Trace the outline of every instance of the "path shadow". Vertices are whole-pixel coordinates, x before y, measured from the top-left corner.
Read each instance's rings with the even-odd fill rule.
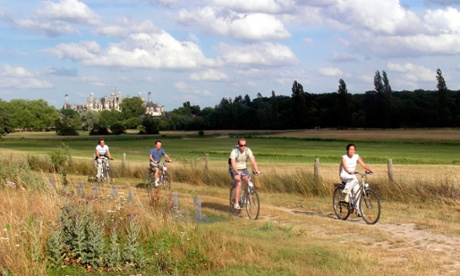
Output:
[[[226,212],[230,212],[230,207],[227,205],[216,203],[206,202],[202,202],[201,207],[203,208],[207,208],[216,210]]]
[[[335,214],[333,213],[328,213],[328,214],[311,211],[304,211],[294,210],[291,212],[298,214],[302,214],[312,216],[318,216],[333,219],[339,220]],[[362,218],[355,216],[357,215],[351,214],[347,220],[347,221],[354,222],[362,221]]]
[[[139,183],[134,187],[139,188],[146,189],[148,185],[147,183]]]

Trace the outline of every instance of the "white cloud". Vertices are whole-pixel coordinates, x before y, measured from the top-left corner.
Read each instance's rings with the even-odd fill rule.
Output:
[[[332,77],[339,77],[343,75],[343,73],[340,69],[336,68],[329,67],[326,67],[322,68],[318,68],[317,72],[321,75],[323,76]]]
[[[49,1],[45,1],[42,8],[33,13],[30,18],[14,20],[14,23],[20,28],[41,32],[50,37],[55,37],[67,33],[79,33],[78,29],[71,24],[89,25],[94,26],[100,24],[98,15],[94,12],[85,4],[76,0],[61,0],[60,2],[56,3]]]
[[[432,33],[437,34],[451,34],[460,35],[460,14],[459,10],[449,7],[444,10],[428,10],[424,16],[424,21],[428,29],[430,29]]]
[[[33,73],[22,67],[14,67],[10,65],[3,65],[0,71],[0,87],[9,88],[16,88],[25,89],[23,88],[32,89],[42,89],[51,88],[54,86],[50,83],[39,79],[36,74]]]
[[[221,58],[224,63],[238,65],[267,66],[288,66],[298,64],[298,61],[296,57],[289,47],[280,44],[276,44],[265,42],[265,43],[237,46],[225,44],[221,44],[219,48],[221,54]]]
[[[49,50],[54,54],[60,58],[67,58],[80,60],[84,65],[109,67],[114,66],[118,67],[141,68],[151,68],[186,69],[199,67],[203,65],[208,66],[213,65],[214,61],[205,57],[197,45],[188,41],[178,41],[164,31],[160,31],[156,33],[137,33],[129,35],[126,39],[119,43],[112,43],[105,49],[101,49],[99,45],[95,42],[84,42],[76,44],[60,44],[55,49]]]
[[[99,27],[95,29],[95,33],[99,35],[108,36],[112,36],[125,37],[131,33],[156,33],[161,30],[155,26],[153,22],[149,20],[145,20],[140,22],[126,17],[122,17],[117,19],[116,25],[110,25]]]
[[[351,0],[349,1],[338,1],[336,5],[331,7],[328,11],[332,14],[331,19],[335,17],[337,22],[350,26],[348,27],[364,29],[370,31],[371,31],[375,34],[394,35],[403,35],[412,33],[423,29],[423,25],[421,21],[414,12],[408,10],[402,7],[399,0],[388,0],[384,1],[372,0]]]
[[[38,10],[34,13],[34,17],[38,19],[58,20],[63,21],[79,24],[90,25],[99,25],[99,16],[93,11],[84,3],[77,0],[62,0],[56,3],[49,1],[45,1],[43,8]]]
[[[219,10],[213,7],[208,6],[200,9],[191,11],[187,10],[181,10],[178,14],[177,20],[184,25],[199,26],[204,32],[231,37],[235,39],[244,41],[275,40],[288,39],[291,35],[285,28],[282,22],[272,15],[260,13],[243,14],[225,10]]]
[[[427,67],[415,65],[411,63],[397,64],[399,63],[389,63],[387,66],[389,70],[399,73],[399,74],[403,79],[414,82],[422,81],[425,82],[432,82],[436,80],[436,70],[425,68]]]
[[[209,69],[207,70],[202,70],[198,72],[195,72],[189,75],[189,79],[195,81],[226,81],[230,80],[229,76],[226,74],[220,71],[213,69]]]
[[[291,0],[249,0],[251,1],[243,0],[212,0],[211,2],[213,6],[224,7],[235,11],[244,12],[255,12],[274,13],[278,13],[284,11],[288,7],[292,7],[295,2]]]
[[[56,48],[48,50],[49,52],[62,59],[67,58],[73,60],[90,60],[101,54],[102,50],[97,42],[87,41],[83,41],[83,42],[67,44],[59,44]]]

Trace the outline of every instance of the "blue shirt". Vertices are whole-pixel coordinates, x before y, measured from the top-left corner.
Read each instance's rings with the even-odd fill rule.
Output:
[[[161,147],[158,151],[156,148],[152,148],[149,155],[152,156],[153,160],[158,161],[156,162],[160,162],[161,161],[161,157],[165,155],[166,153]]]

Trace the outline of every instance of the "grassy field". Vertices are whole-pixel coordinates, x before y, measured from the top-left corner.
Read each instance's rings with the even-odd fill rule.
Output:
[[[158,137],[174,161],[170,166],[173,175],[182,181],[173,183],[173,192],[179,195],[179,212],[164,213],[164,208],[170,204],[171,194],[161,190],[158,198],[160,205],[150,205],[141,178],[121,176],[115,180],[116,196],[112,187],[100,187],[96,198],[93,183],[87,183],[87,175],[68,174],[69,186],[63,187],[60,173],[35,172],[31,175],[19,165],[14,165],[12,161],[31,155],[46,157],[49,153],[65,144],[74,160],[90,163],[98,137],[61,138],[48,134],[17,134],[5,136],[0,142],[1,159],[5,162],[0,169],[3,176],[30,184],[36,183],[38,188],[26,187],[30,192],[7,188],[0,189],[0,227],[4,229],[0,246],[0,270],[17,275],[80,275],[89,269],[67,267],[49,270],[40,254],[57,225],[58,211],[62,209],[62,198],[75,198],[76,206],[92,206],[104,220],[136,217],[142,226],[137,238],[140,243],[139,252],[144,252],[145,270],[112,271],[112,275],[131,273],[181,275],[226,275],[238,273],[244,275],[382,275],[455,275],[460,268],[457,257],[460,252],[460,206],[455,198],[459,196],[459,146],[457,130],[343,131],[320,130],[316,131],[296,131],[281,133],[239,133],[228,131],[209,132],[201,139],[194,133],[167,132],[153,137],[122,136],[105,138],[115,158],[114,170],[121,169],[121,157],[126,152],[129,168],[146,167],[148,151]],[[331,207],[330,191],[337,179],[339,161],[348,142],[354,142],[364,160],[378,172],[368,180],[371,186],[381,190],[383,209],[381,220],[374,226],[366,225],[361,218],[353,216],[347,221],[336,220]],[[226,164],[229,152],[236,141],[235,135],[245,135],[249,146],[253,149],[263,174],[255,180],[256,187],[261,191],[262,210],[258,221],[249,221],[244,214],[236,217],[229,214]],[[318,192],[287,191],[290,183],[310,181],[305,171],[313,173],[314,158],[320,158],[320,172],[324,187]],[[392,184],[386,178],[386,164],[388,157],[393,160],[397,181]],[[194,221],[194,199],[200,195],[203,218]],[[128,228],[119,232],[121,244],[127,241]],[[204,154],[209,153],[209,171],[204,170]],[[49,191],[49,178],[55,179],[55,187]],[[212,184],[214,179],[226,179],[221,185]],[[79,183],[84,183],[84,191],[79,190]],[[397,193],[407,193],[399,200]],[[121,225],[132,225],[122,220]],[[77,197],[83,191],[84,199]],[[397,194],[392,196],[388,188]]]

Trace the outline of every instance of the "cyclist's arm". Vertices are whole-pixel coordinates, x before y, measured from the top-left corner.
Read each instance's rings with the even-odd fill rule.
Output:
[[[99,152],[96,148],[96,158],[99,159],[102,157],[99,155]]]
[[[347,166],[346,161],[346,160],[343,156],[342,159],[342,166],[345,172],[349,174],[354,174],[354,171],[350,171]]]
[[[367,171],[373,172],[371,168],[366,165],[362,160],[360,156],[358,159],[359,164]]]
[[[171,157],[170,159],[169,155],[166,154],[164,155],[167,161],[170,162],[171,162]]]
[[[112,160],[113,160],[113,158],[110,153],[108,149],[106,152],[107,157]]]
[[[254,155],[250,155],[252,156],[249,156],[249,158],[251,162],[253,170],[255,174],[260,174],[260,172],[258,168],[257,163],[256,163]]]

